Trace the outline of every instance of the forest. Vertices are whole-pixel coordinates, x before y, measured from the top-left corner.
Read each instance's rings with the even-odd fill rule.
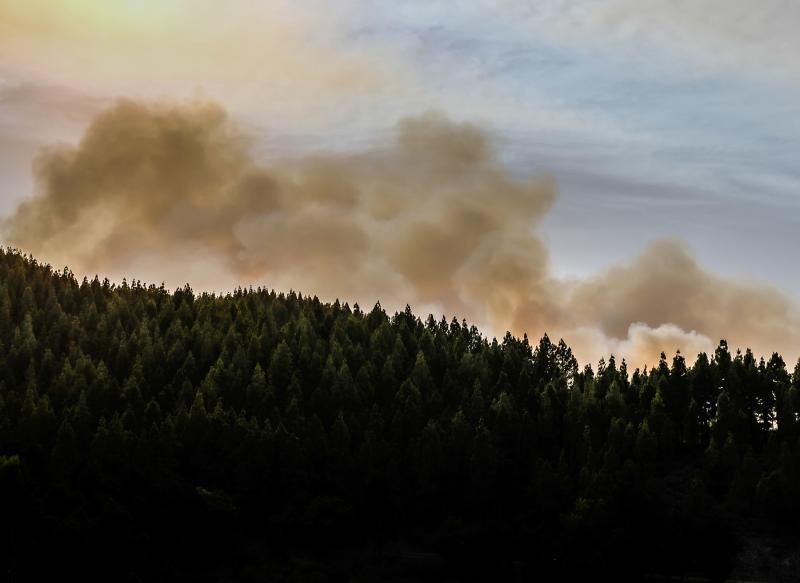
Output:
[[[12,248],[0,254],[0,580],[28,582],[79,575],[85,581],[553,581],[609,576],[616,581],[636,581],[654,575],[724,580],[748,536],[795,541],[800,523],[800,369],[774,354],[766,360],[720,343],[713,354],[659,356],[657,367],[632,370],[612,357],[582,368],[567,345],[544,336],[532,344],[527,337],[487,338],[468,322],[416,316],[410,309],[387,315],[379,303],[367,310],[343,302],[324,303],[314,296],[249,288],[218,295],[125,281],[78,279],[68,269],[56,270]]]

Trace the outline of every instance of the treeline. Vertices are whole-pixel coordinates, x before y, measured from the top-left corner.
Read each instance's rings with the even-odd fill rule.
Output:
[[[244,288],[224,297],[124,282],[77,280],[69,270],[57,271],[13,250],[0,251],[0,538],[0,580],[33,581],[69,574],[112,581],[382,580],[391,569],[385,548],[414,548],[442,559],[446,576],[463,580],[562,579],[610,573],[618,580],[633,580],[645,573],[687,573],[719,578],[727,573],[740,533],[754,531],[794,537],[800,520],[800,367],[790,373],[779,354],[760,361],[750,352],[732,354],[723,340],[713,355],[700,354],[691,367],[680,353],[649,370],[630,371],[612,358],[581,370],[567,345],[543,338],[533,347],[526,338],[487,339],[465,322],[417,318],[409,309],[389,316],[377,305],[369,311],[298,294]]]

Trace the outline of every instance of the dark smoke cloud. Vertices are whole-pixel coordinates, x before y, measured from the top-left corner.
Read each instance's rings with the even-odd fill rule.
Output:
[[[77,273],[137,274],[179,286],[185,278],[202,287],[218,288],[232,283],[262,283],[282,289],[295,288],[330,300],[337,296],[368,305],[378,299],[390,309],[405,305],[467,317],[496,333],[526,331],[536,337],[545,331],[573,342],[584,359],[612,350],[638,360],[665,350],[711,350],[711,340],[726,335],[762,350],[797,350],[796,306],[776,290],[723,279],[703,271],[686,249],[674,242],[657,242],[632,263],[584,281],[568,283],[553,280],[548,267],[548,254],[535,229],[557,198],[553,182],[545,178],[515,179],[498,160],[486,133],[432,113],[399,122],[393,142],[353,155],[316,156],[263,165],[250,158],[250,140],[215,104],[163,105],[124,101],[97,117],[77,147],[43,151],[34,168],[40,189],[3,225],[6,241],[55,264],[70,264]]]

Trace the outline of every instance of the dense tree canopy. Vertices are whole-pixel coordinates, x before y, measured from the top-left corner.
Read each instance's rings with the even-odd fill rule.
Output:
[[[387,548],[401,543],[433,554],[452,578],[571,577],[608,570],[620,581],[648,572],[724,575],[742,528],[793,536],[800,519],[800,366],[789,372],[779,354],[759,361],[750,351],[732,353],[723,340],[712,355],[699,354],[691,367],[680,353],[649,370],[632,371],[612,357],[582,371],[567,345],[544,337],[532,347],[526,338],[487,339],[465,322],[417,318],[410,309],[388,316],[379,304],[370,310],[292,293],[244,289],[222,296],[123,282],[82,280],[10,250],[0,252],[0,559],[7,580],[37,581],[54,574],[77,573],[106,580],[230,580],[381,580]]]

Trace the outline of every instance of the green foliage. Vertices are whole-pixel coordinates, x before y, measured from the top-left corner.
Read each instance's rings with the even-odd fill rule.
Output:
[[[622,557],[636,557],[625,572],[663,571],[666,555],[691,572],[717,573],[732,548],[722,536],[712,558],[679,534],[689,524],[699,533],[725,532],[731,515],[771,532],[795,531],[800,523],[800,365],[789,375],[780,356],[757,362],[749,351],[732,356],[724,340],[712,356],[700,354],[692,367],[677,353],[670,368],[664,354],[655,370],[629,370],[613,358],[581,371],[567,344],[544,337],[535,347],[508,334],[500,341],[487,339],[465,322],[417,318],[409,308],[390,317],[377,303],[372,310],[262,289],[238,289],[229,295],[196,294],[187,286],[172,293],[161,287],[74,278],[12,251],[0,252],[0,480],[2,559],[12,580],[45,580],[57,568],[81,570],[76,557],[99,556],[83,578],[169,580],[252,560],[237,554],[258,540],[273,554],[367,540],[378,546],[389,539],[421,541],[456,564],[486,568],[525,560],[544,577],[561,578],[614,571]]]

